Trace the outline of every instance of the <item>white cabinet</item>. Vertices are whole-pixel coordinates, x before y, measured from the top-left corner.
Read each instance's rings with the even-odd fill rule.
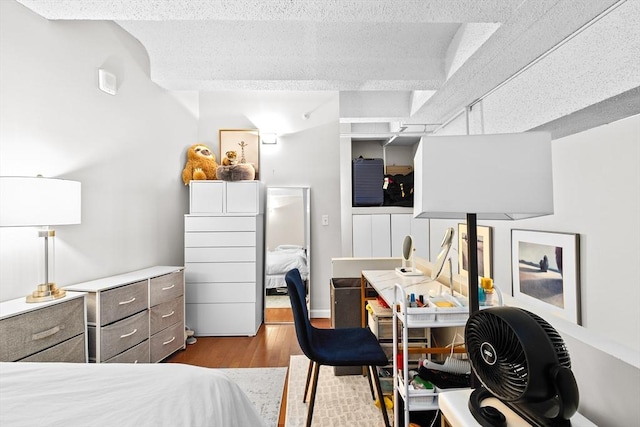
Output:
[[[190,181],[190,214],[254,214],[263,213],[260,187],[261,183],[258,181],[245,181],[231,182],[211,180]]]
[[[416,218],[410,213],[381,213],[379,214],[353,214],[352,219],[353,234],[352,243],[353,257],[402,257],[402,243],[405,235],[413,235],[416,255],[425,259],[429,259],[429,224],[428,219]]]
[[[185,257],[186,313],[187,324],[199,336],[224,336],[243,335],[252,336],[256,334],[263,320],[263,252],[264,240],[262,206],[262,185],[257,181],[226,182],[222,181],[191,181],[190,214],[185,216]]]
[[[391,245],[390,215],[386,214],[374,215],[353,215],[353,257],[389,257]]]

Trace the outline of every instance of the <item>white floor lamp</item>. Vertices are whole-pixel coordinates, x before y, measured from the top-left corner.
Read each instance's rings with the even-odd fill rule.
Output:
[[[479,309],[478,289],[477,220],[516,220],[553,214],[553,199],[551,142],[550,135],[544,131],[513,134],[447,136],[427,136],[422,138],[414,159],[414,217],[466,220],[468,237],[468,289],[470,314]],[[477,379],[472,375],[472,389],[477,387]]]

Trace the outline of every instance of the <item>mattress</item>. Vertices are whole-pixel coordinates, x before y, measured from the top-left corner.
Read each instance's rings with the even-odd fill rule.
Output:
[[[64,426],[102,426],[107,427],[174,426],[265,426],[264,422],[243,391],[220,370],[180,364],[95,364],[14,362],[0,364],[0,423],[3,427],[33,425]]]

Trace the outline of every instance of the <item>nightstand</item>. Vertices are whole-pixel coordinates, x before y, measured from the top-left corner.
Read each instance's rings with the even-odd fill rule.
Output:
[[[83,363],[87,360],[85,293],[68,291],[66,296],[56,300],[39,303],[27,303],[24,297],[0,303],[0,361],[5,362],[19,361],[32,362],[70,362]]]

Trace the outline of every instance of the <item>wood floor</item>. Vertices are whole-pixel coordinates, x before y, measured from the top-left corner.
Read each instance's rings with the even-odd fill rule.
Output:
[[[294,325],[290,324],[263,324],[260,328],[257,335],[253,337],[198,337],[195,344],[187,346],[186,350],[177,352],[165,361],[169,363],[180,363],[213,368],[241,368],[264,367],[288,367],[290,356],[303,354],[297,342]],[[286,402],[286,382],[278,425],[284,427]],[[312,319],[312,324],[317,327],[324,328],[330,328],[330,319]]]

